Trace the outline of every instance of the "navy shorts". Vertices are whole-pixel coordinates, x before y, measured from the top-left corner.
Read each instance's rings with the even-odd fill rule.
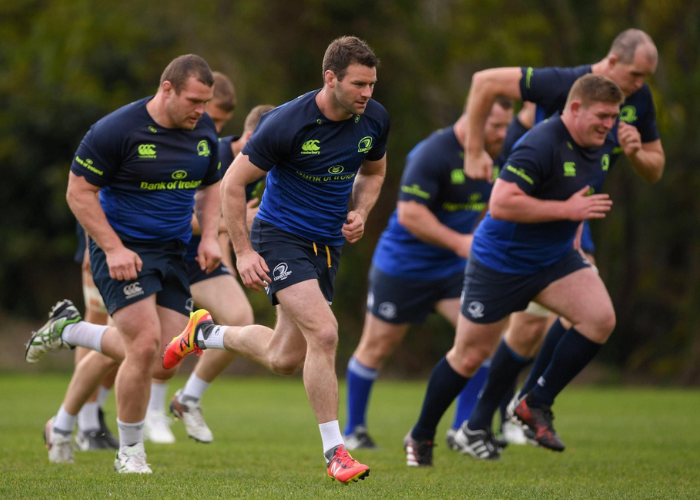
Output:
[[[279,304],[275,294],[280,290],[303,281],[311,279],[317,279],[321,291],[329,304],[333,302],[334,282],[338,267],[342,246],[327,246],[282,230],[271,224],[255,218],[251,230],[250,237],[253,248],[265,261],[270,271],[269,275],[272,281],[265,289],[272,306]]]
[[[435,280],[424,280],[397,278],[384,273],[373,265],[369,273],[369,288],[367,302],[367,311],[383,321],[394,324],[423,323],[430,314],[435,311],[435,305],[442,300],[459,298],[463,287],[464,273],[460,272],[444,278]]]
[[[187,267],[188,281],[190,285],[212,278],[225,275],[232,276],[230,269],[225,265],[220,263],[211,273],[207,274],[206,271],[202,271],[198,261],[187,262]]]
[[[122,238],[123,245],[138,254],[143,263],[142,269],[135,280],[122,281],[110,278],[105,254],[92,239],[89,243],[91,266],[94,281],[104,300],[108,312],[111,316],[115,311],[155,294],[157,305],[179,312],[187,316],[192,311],[193,301],[190,292],[185,259],[185,245],[182,241],[155,242],[140,240],[130,240]]]
[[[515,274],[498,272],[480,263],[473,257],[469,259],[465,272],[464,288],[461,307],[461,313],[474,323],[487,324],[496,322],[504,318],[513,312],[525,310],[530,302],[551,283],[581,269],[591,267],[590,263],[576,250],[572,250],[568,255],[551,266],[534,274]]]

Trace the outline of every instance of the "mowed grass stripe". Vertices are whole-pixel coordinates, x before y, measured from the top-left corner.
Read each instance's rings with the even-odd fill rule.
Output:
[[[380,450],[356,451],[353,455],[373,468],[369,479],[346,487],[326,477],[319,434],[300,379],[274,379],[223,378],[212,385],[203,402],[205,417],[215,436],[215,442],[204,446],[188,438],[180,422],[172,426],[178,440],[175,445],[147,445],[148,458],[155,473],[147,477],[120,476],[112,472],[112,452],[77,453],[74,466],[49,465],[41,437],[42,428],[61,403],[69,378],[64,374],[19,375],[5,374],[0,376],[4,405],[1,413],[0,498],[191,498],[383,498],[498,498],[600,498],[661,499],[700,498],[700,392],[673,389],[573,388],[563,393],[555,407],[555,427],[568,446],[563,454],[530,447],[510,447],[498,462],[482,462],[454,453],[444,443],[444,435],[453,415],[451,410],[438,429],[434,468],[407,468],[401,444],[403,437],[417,417],[425,388],[425,382],[378,381],[374,388],[368,424]],[[112,429],[116,434],[115,408],[112,397],[105,408]],[[179,377],[170,383],[170,396],[184,384],[185,378]],[[341,385],[341,423],[344,417],[344,389]]]

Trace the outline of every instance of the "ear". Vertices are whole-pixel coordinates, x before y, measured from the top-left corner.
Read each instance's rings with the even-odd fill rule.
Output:
[[[611,68],[615,67],[619,62],[619,56],[615,54],[610,54],[607,59],[608,59],[608,66]]]
[[[577,116],[579,113],[581,109],[581,101],[577,100],[571,101],[570,108],[572,115]]]
[[[334,88],[338,80],[336,74],[331,70],[326,70],[324,74],[324,84],[330,88]]]
[[[168,81],[167,80],[162,83],[161,88],[164,94],[168,95],[172,93],[175,93],[175,89],[173,85]]]
[[[253,131],[248,131],[244,133],[244,138],[246,142],[250,139],[253,133]]]

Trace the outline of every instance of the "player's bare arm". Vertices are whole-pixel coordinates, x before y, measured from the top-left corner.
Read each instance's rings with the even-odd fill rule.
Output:
[[[199,262],[200,268],[208,273],[214,270],[219,264],[221,260],[221,249],[218,242],[218,235],[221,216],[220,201],[220,183],[218,182],[199,189],[195,194],[195,203],[194,207],[196,216],[198,221],[201,235],[201,240],[198,249],[197,261]]]
[[[136,253],[126,248],[109,223],[97,197],[100,188],[89,183],[86,179],[70,172],[66,198],[69,206],[78,220],[96,243],[105,252],[111,278],[119,280],[130,280],[136,278],[142,267],[142,261]]]
[[[665,163],[665,156],[660,139],[646,143],[642,143],[640,134],[637,128],[621,121],[619,124],[618,135],[618,139],[625,154],[630,161],[635,171],[642,179],[651,184],[660,180],[663,174]]]
[[[255,166],[246,154],[239,154],[226,173],[222,181],[221,190],[223,215],[233,246],[236,255],[238,272],[245,286],[258,291],[272,281],[267,274],[270,270],[262,257],[254,251],[250,242],[246,215],[247,209],[246,205],[245,186],[265,175],[265,171]]]
[[[613,206],[608,194],[597,194],[587,195],[590,186],[586,186],[571,196],[568,200],[562,201],[537,199],[527,194],[515,183],[498,179],[495,184],[491,195],[490,204],[491,216],[496,219],[522,223],[535,223],[561,220],[584,221],[582,220],[604,218],[606,214]]]
[[[398,222],[409,232],[419,239],[427,243],[449,249],[461,257],[468,258],[473,235],[460,233],[442,224],[431,210],[423,204],[410,200],[408,201],[398,201],[397,206]]]
[[[471,178],[491,181],[493,177],[493,161],[484,148],[484,128],[496,96],[500,95],[513,99],[521,99],[519,83],[522,76],[522,70],[518,67],[511,68],[498,68],[481,71],[474,74],[467,102],[468,129],[465,147],[465,158],[464,169],[467,176]]]
[[[365,222],[370,212],[374,206],[379,195],[386,173],[386,154],[382,159],[375,161],[371,161],[365,160],[359,170],[353,186],[353,209],[348,213],[346,221],[342,228],[342,233],[349,243],[354,243],[363,237]]]

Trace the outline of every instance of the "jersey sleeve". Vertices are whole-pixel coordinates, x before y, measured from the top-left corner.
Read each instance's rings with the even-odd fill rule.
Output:
[[[642,143],[647,143],[655,141],[660,138],[656,118],[656,112],[652,94],[650,90],[647,89],[648,95],[648,110],[636,125],[640,133]]]
[[[438,175],[436,166],[430,163],[430,158],[425,154],[416,154],[408,157],[401,181],[398,198],[399,201],[413,201],[426,206],[430,206],[440,192],[440,180]]]
[[[220,145],[218,140],[214,136],[209,142],[211,152],[209,157],[210,161],[208,169],[202,182],[202,185],[210,185],[214,184],[220,180],[222,176],[221,165],[219,154],[219,149]]]
[[[574,68],[558,68],[552,67],[544,68],[522,67],[522,76],[520,82],[521,95],[523,100],[532,102],[545,109],[547,117],[564,107],[569,90],[578,77],[584,74],[584,67]]]
[[[81,142],[74,156],[71,166],[71,170],[74,174],[84,177],[88,183],[101,188],[107,185],[118,168],[122,160],[122,151],[123,135],[97,124],[90,129]]]
[[[365,158],[370,161],[376,161],[380,160],[385,156],[390,126],[390,120],[385,110],[383,110],[382,117],[382,133]]]
[[[529,195],[533,193],[542,182],[551,166],[551,146],[544,144],[540,144],[532,140],[523,140],[521,144],[516,148],[508,158],[500,172],[499,178],[505,181],[516,183],[521,190]]]
[[[263,116],[250,139],[243,149],[242,153],[249,156],[249,160],[257,167],[265,171],[269,171],[286,156],[290,154],[292,148],[293,132],[290,133],[291,126],[282,119],[283,113],[268,112]]]

